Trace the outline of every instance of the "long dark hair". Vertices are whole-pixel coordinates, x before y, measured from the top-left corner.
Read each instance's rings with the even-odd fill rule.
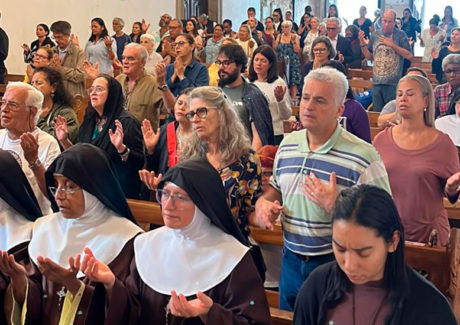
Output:
[[[139,29],[140,27],[140,32],[137,36],[136,43],[140,42],[140,38],[144,33],[143,29],[142,28],[142,23],[140,22],[134,22],[133,25],[138,25]],[[133,41],[134,41],[134,37],[135,37],[134,33],[132,33],[128,36],[130,36]]]
[[[284,21],[281,9],[279,8],[277,8],[273,10],[273,12],[277,12],[280,16],[280,24]]]
[[[271,83],[278,79],[277,64],[276,66],[277,59],[276,54],[271,46],[264,44],[257,48],[253,53],[249,68],[249,79],[252,83],[258,78],[257,74],[254,69],[253,65],[254,59],[257,54],[261,54],[269,61],[270,65],[267,74],[267,83]]]
[[[62,76],[60,72],[52,68],[48,67],[41,67],[35,69],[32,76],[31,81],[35,74],[39,73],[43,73],[46,79],[50,85],[55,87],[55,90],[53,100],[54,103],[62,104],[71,107],[73,104],[73,99],[69,92],[68,92],[64,86]]]
[[[185,23],[183,29],[183,33],[186,34],[188,33],[186,29],[187,23],[190,22],[193,24],[193,29],[192,33],[194,37],[195,37],[199,35],[198,32],[197,26],[195,21],[191,19],[188,19]]]
[[[409,292],[409,287],[408,270],[404,258],[404,230],[396,207],[391,196],[384,190],[378,187],[370,185],[363,184],[351,187],[344,190],[340,193],[336,201],[332,216],[332,223],[339,220],[345,220],[370,229],[374,230],[378,237],[381,237],[386,243],[392,243],[395,231],[398,231],[400,235],[400,240],[394,252],[388,254],[386,260],[383,280],[384,286],[388,292],[388,299],[391,301],[393,310],[389,314],[385,322],[387,325],[396,323],[401,317],[403,301],[407,296]],[[327,309],[333,308],[341,302],[345,291],[350,291],[352,287],[352,283],[336,263],[333,273],[332,278],[324,296],[325,305]]]
[[[453,24],[454,23],[453,10],[452,6],[449,5],[445,7],[444,12],[447,8],[448,9],[451,11],[451,16],[450,20]],[[442,22],[446,22],[446,17],[444,16],[443,15]]]
[[[339,16],[338,9],[336,5],[335,4],[331,4],[328,9],[328,17],[326,18],[331,18],[330,13],[329,15],[329,10],[331,7],[335,9],[336,15],[334,17],[338,18]]]
[[[100,18],[96,17],[91,20],[91,22],[95,22],[99,24],[103,29],[100,36],[100,39],[105,37],[108,36],[108,32],[105,24],[102,18]],[[91,35],[89,39],[89,41],[94,41],[96,37],[95,35],[91,33]]]

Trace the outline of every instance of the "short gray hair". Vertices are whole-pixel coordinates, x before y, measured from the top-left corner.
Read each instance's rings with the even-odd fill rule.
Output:
[[[345,75],[341,72],[334,68],[328,67],[324,67],[310,71],[308,75],[304,78],[304,84],[305,86],[308,80],[316,80],[316,81],[332,83],[333,84],[332,88],[336,92],[332,95],[336,100],[338,104],[342,105],[345,101],[349,86]]]
[[[337,23],[337,27],[341,27],[341,20],[339,18],[335,17],[331,17],[327,19],[327,22],[335,22]]]
[[[143,33],[140,37],[140,40],[145,39],[149,40],[152,44],[155,44],[155,39],[153,35],[146,33],[144,35]]]
[[[407,75],[400,79],[398,84],[398,88],[401,83],[405,81],[412,80],[417,82],[420,87],[423,96],[428,98],[428,105],[423,113],[424,124],[430,127],[435,127],[434,119],[435,121],[435,103],[434,94],[431,82],[426,78],[420,75],[416,75],[412,74],[413,75]]]
[[[119,17],[115,17],[114,19],[113,17],[113,22],[118,21],[120,24],[123,29],[125,25],[125,23],[123,19]]]
[[[442,61],[442,68],[443,72],[445,70],[447,65],[450,64],[460,65],[460,54],[448,54]]]
[[[125,49],[132,48],[136,49],[140,59],[145,63],[146,62],[148,57],[148,53],[146,49],[142,45],[132,42],[134,43],[130,43],[125,46]]]
[[[34,123],[37,124],[41,114],[43,101],[45,96],[38,90],[29,84],[22,82],[8,82],[5,93],[6,92],[11,89],[19,89],[26,92],[27,96],[25,102],[26,107],[30,113],[30,105],[38,109],[34,117]]]

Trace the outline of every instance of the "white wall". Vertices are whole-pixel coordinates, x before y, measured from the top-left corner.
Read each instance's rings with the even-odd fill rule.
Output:
[[[247,8],[252,7],[256,8],[256,18],[259,19],[260,17],[260,0],[222,0],[222,20],[227,19],[232,20],[233,26],[234,31],[238,32],[240,26],[243,21],[247,20]]]
[[[90,35],[90,23],[92,18],[99,17],[105,21],[111,36],[113,34],[112,25],[112,19],[117,16],[123,18],[125,22],[124,32],[130,34],[133,21],[139,21],[144,18],[151,23],[151,28],[158,29],[158,20],[162,13],[170,13],[174,18],[176,5],[175,0],[47,0],[0,0],[0,9],[2,16],[0,22],[0,26],[5,30],[9,37],[9,53],[6,63],[8,71],[13,74],[25,74],[25,68],[21,45],[25,43],[29,44],[36,39],[35,32],[36,24],[45,23],[49,26],[56,20],[65,20],[71,23],[73,31],[78,37],[83,48]]]

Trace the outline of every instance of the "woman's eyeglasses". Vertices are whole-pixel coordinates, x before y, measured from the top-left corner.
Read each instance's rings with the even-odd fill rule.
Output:
[[[175,209],[180,210],[184,210],[183,205],[188,204],[186,203],[192,202],[190,198],[184,195],[180,194],[177,193],[173,194],[169,191],[164,189],[157,189],[156,192],[156,198],[158,203],[163,204],[167,202],[170,198]]]
[[[48,56],[41,55],[37,54],[35,54],[34,53],[33,58],[36,58],[42,60],[47,60],[48,58]]]
[[[191,120],[193,119],[196,114],[200,119],[204,119],[207,117],[208,109],[211,108],[216,108],[214,107],[200,107],[195,110],[197,111],[189,111],[189,112],[185,114],[186,119],[190,121]]]
[[[66,187],[59,188],[61,187],[48,187],[49,190],[53,196],[55,196],[59,193],[67,195],[72,195],[76,192],[82,189],[78,187],[72,187],[66,186]]]
[[[327,48],[316,48],[312,50],[314,51],[312,52],[319,53],[323,53],[327,51]]]
[[[87,91],[90,96],[93,92],[97,94],[101,93],[105,91],[106,91],[106,89],[100,86],[96,86],[94,87],[90,87]]]

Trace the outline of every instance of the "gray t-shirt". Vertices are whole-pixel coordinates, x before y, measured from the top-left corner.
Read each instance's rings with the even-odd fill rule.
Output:
[[[252,132],[251,125],[252,119],[250,115],[248,110],[244,104],[242,99],[244,83],[239,86],[234,88],[224,87],[223,90],[227,96],[234,109],[247,131],[247,133],[252,142]]]
[[[373,84],[396,85],[402,76],[404,58],[393,49],[391,47],[387,46],[380,42],[379,38],[384,35],[381,30],[378,30],[373,33],[368,46],[369,51],[373,53],[374,60],[373,61]],[[411,50],[407,36],[405,32],[395,28],[393,32],[392,39],[396,45],[409,51]]]
[[[381,113],[380,111],[380,115],[390,114],[396,112],[396,100],[391,100],[383,107]]]

